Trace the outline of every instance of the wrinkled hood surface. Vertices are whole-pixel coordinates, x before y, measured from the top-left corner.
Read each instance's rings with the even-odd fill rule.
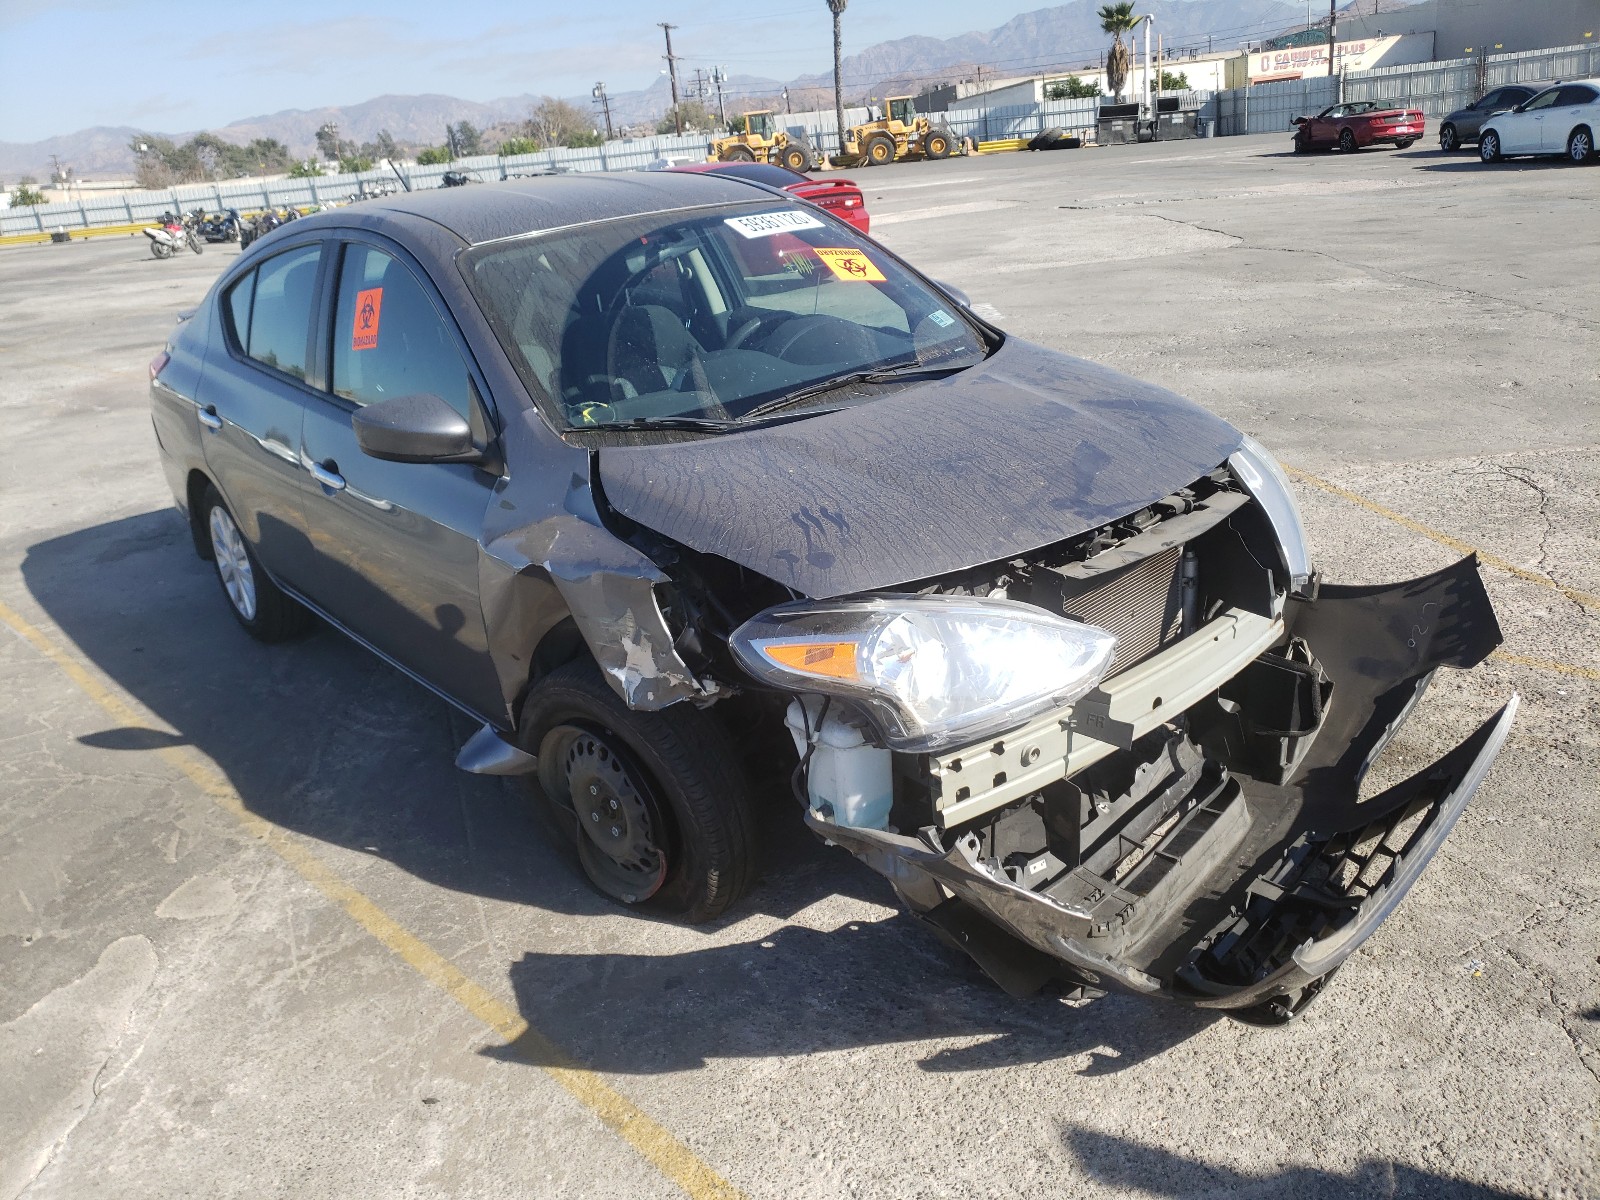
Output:
[[[945,379],[920,383],[843,411],[744,432],[668,443],[600,449],[600,476],[609,505],[629,518],[700,552],[722,556],[812,598],[888,588],[1030,551],[1122,517],[1194,481],[1238,448],[1242,437],[1229,424],[1177,395],[1095,364],[1011,339],[984,363]]]

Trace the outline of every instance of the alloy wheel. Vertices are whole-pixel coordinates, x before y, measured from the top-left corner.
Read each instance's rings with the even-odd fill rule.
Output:
[[[1439,143],[1441,151],[1448,153],[1453,152],[1459,147],[1459,140],[1454,126],[1446,125],[1440,130]]]
[[[1568,157],[1573,163],[1583,164],[1589,161],[1594,149],[1592,136],[1587,129],[1579,129],[1572,134],[1569,140]]]
[[[246,621],[254,620],[257,610],[257,597],[252,564],[242,536],[228,511],[219,505],[212,508],[208,522],[213,552],[217,570],[229,599],[240,616]]]

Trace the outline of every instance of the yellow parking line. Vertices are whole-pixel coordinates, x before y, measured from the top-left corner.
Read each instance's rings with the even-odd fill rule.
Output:
[[[1322,479],[1298,468],[1285,465],[1285,470],[1297,479],[1357,505],[1462,554],[1476,554],[1484,564],[1530,582],[1552,589],[1578,604],[1591,609],[1600,610],[1600,597],[1562,584],[1545,575],[1524,568],[1383,506],[1359,494]]]
[[[217,766],[191,747],[160,747],[155,752],[192,781],[204,793],[277,854],[302,877],[411,968],[445,992],[474,1018],[546,1064],[540,1068],[693,1200],[735,1200],[743,1194],[595,1072],[579,1066],[514,1011],[376,905],[288,833],[248,809]],[[1,601],[0,621],[62,671],[81,690],[114,720],[133,726],[149,726],[150,716],[121,697],[46,635]]]
[[[1496,650],[1490,656],[1495,659],[1515,664],[1592,680],[1600,681],[1600,670],[1548,659],[1511,653],[1503,650]]]

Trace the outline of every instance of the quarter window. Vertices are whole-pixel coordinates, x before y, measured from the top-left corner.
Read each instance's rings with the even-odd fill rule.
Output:
[[[411,271],[394,257],[370,246],[347,245],[340,274],[333,339],[333,390],[337,395],[363,406],[400,396],[428,393],[438,395],[469,420],[473,417],[470,377],[455,342],[434,305]]]
[[[240,293],[249,291],[242,282],[229,295],[236,331],[246,335],[240,340],[250,358],[300,379],[306,378],[308,339],[321,247],[314,244],[279,255],[262,264],[255,273],[252,297],[247,300],[250,314],[246,329],[239,331]]]

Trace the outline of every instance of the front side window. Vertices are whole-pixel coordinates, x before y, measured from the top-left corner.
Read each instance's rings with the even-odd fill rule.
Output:
[[[887,379],[859,380],[865,374],[959,370],[981,361],[990,349],[981,331],[950,303],[849,227],[800,206],[762,202],[694,215],[657,214],[482,246],[467,256],[468,280],[514,365],[558,427],[574,429],[647,423],[665,418],[702,418],[732,425],[800,393],[823,393],[832,381],[874,388]]]
[[[339,396],[362,406],[401,396],[430,393],[440,396],[465,417],[472,418],[470,376],[453,338],[432,301],[409,268],[394,257],[374,247],[351,243],[345,248],[335,303],[333,346],[333,390]]]
[[[311,312],[314,304],[321,246],[311,245],[278,255],[261,264],[256,271],[247,332],[241,343],[250,358],[302,380],[306,377]],[[236,301],[242,288],[236,287],[230,298]],[[238,310],[235,306],[233,320],[238,331]]]
[[[1558,88],[1551,88],[1535,97],[1525,105],[1525,111],[1535,111],[1550,108],[1556,104],[1562,89]]]

